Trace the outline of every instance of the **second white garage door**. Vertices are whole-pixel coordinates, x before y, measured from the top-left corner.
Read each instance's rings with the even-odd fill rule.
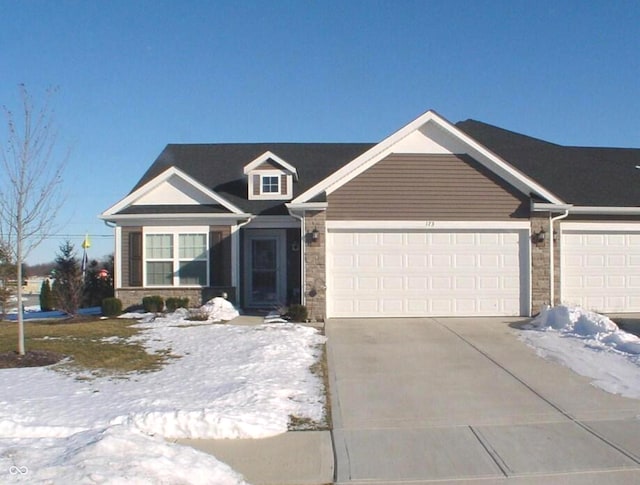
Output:
[[[640,312],[640,227],[636,225],[597,223],[564,223],[562,227],[562,268],[561,277],[562,281],[561,294],[563,302],[579,305],[586,309],[605,313],[626,312]]]
[[[374,230],[331,229],[328,234],[327,267],[327,311],[329,317],[468,316],[504,316],[527,315],[529,306],[529,243],[527,230]]]

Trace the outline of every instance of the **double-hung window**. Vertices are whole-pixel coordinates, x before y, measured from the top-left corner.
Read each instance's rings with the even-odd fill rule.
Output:
[[[207,282],[207,268],[208,264],[207,249],[207,234],[178,234],[179,248],[179,256],[178,271],[179,285],[183,286],[187,285],[206,286]]]
[[[207,286],[208,282],[208,234],[196,232],[170,232],[145,234],[145,269],[147,286]]]

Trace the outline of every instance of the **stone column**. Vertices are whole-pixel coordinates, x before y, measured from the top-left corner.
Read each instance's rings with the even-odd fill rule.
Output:
[[[550,233],[548,224],[549,218],[548,214],[533,213],[531,219],[531,232],[532,236],[531,245],[531,270],[532,314],[537,314],[540,310],[541,306],[550,304],[550,246],[548,238],[553,237]],[[535,236],[543,229],[546,234],[545,241],[538,243],[534,242]]]
[[[314,321],[324,321],[326,314],[326,234],[325,225],[326,215],[325,211],[305,211],[305,218],[305,269],[304,288],[306,305],[310,319]],[[317,230],[317,240],[313,240],[313,236],[314,229]]]

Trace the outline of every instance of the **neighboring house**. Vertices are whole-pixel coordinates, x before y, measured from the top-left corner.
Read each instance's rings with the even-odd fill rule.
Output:
[[[600,312],[640,312],[640,153],[640,149],[564,147],[470,120],[453,125],[431,110],[377,144],[326,143],[194,144],[168,145],[128,195],[100,216],[115,225],[116,294],[126,305],[139,303],[144,295],[186,295],[195,304],[224,292],[244,309],[273,307],[289,303],[305,303],[312,318],[348,317],[529,315],[549,301],[575,303]]]

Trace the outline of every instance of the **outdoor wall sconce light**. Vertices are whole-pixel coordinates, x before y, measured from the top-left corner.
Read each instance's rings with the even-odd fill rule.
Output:
[[[319,232],[315,226],[313,230],[311,233],[311,238],[313,242],[317,242],[319,238]]]
[[[536,244],[540,244],[545,242],[546,236],[546,231],[542,228],[539,232],[535,233],[532,234],[532,242]]]

